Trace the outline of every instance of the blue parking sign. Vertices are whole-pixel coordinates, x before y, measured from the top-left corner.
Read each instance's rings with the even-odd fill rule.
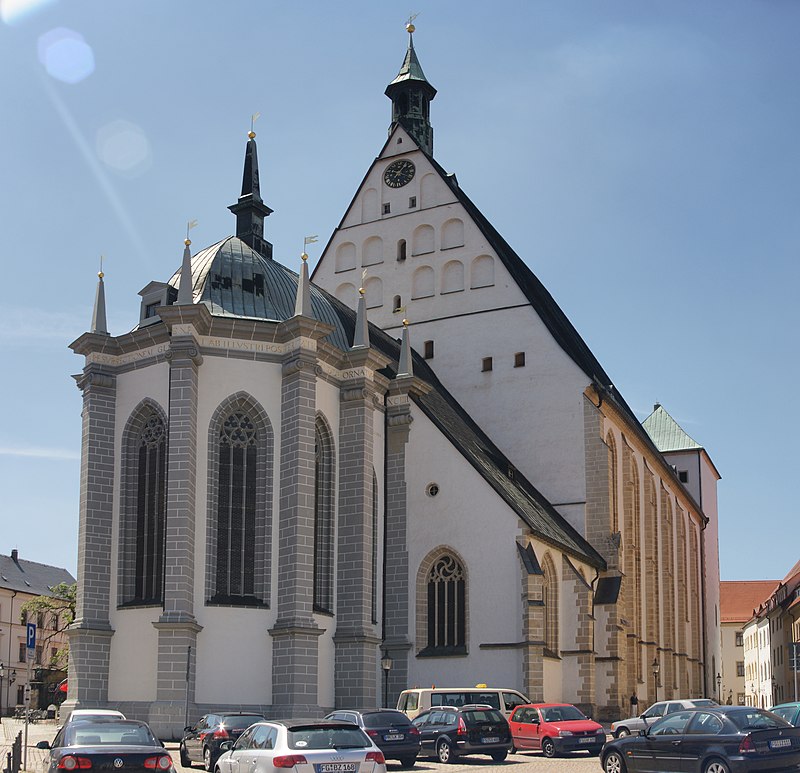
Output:
[[[35,649],[36,641],[36,624],[28,622],[27,625],[27,649]]]

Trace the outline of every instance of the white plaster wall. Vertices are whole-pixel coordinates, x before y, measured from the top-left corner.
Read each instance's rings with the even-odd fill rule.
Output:
[[[522,686],[521,650],[480,650],[481,643],[521,642],[521,571],[515,540],[520,531],[519,520],[461,455],[445,440],[420,410],[413,406],[408,458],[411,462],[408,467],[409,545],[410,629],[413,640],[416,627],[416,598],[417,573],[423,559],[437,546],[449,546],[464,559],[468,580],[468,656],[464,658],[415,658],[422,639],[414,647],[410,658],[409,685],[449,684],[453,685],[485,683],[494,686],[518,688]],[[431,481],[440,484],[440,493],[435,497],[426,496],[425,489]]]
[[[722,698],[724,703],[732,690],[732,701],[736,705],[738,695],[745,693],[745,678],[737,676],[737,662],[744,661],[744,647],[736,645],[736,633],[742,630],[742,623],[723,623],[721,627],[721,658],[722,668],[720,672],[722,677]]]

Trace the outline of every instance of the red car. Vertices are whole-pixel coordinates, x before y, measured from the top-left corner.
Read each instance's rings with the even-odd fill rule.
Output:
[[[576,707],[570,704],[542,703],[521,705],[516,707],[509,720],[514,750],[518,752],[536,750],[541,750],[546,757],[553,757],[566,752],[585,750],[591,755],[598,755],[606,740],[606,732],[600,724],[588,718]]]

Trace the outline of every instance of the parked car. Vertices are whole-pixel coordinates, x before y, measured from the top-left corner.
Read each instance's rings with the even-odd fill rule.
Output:
[[[176,773],[171,758],[145,722],[130,720],[112,719],[84,720],[66,723],[57,733],[52,743],[42,741],[36,744],[36,748],[49,750],[47,773],[63,773],[67,771],[91,769],[98,770],[123,769],[129,773]]]
[[[772,707],[770,710],[796,727],[800,727],[800,702],[788,702]]]
[[[531,703],[524,695],[516,690],[488,687],[483,683],[471,688],[414,688],[403,690],[399,696],[396,708],[412,719],[425,710],[441,706],[487,705],[501,711],[507,718],[517,705]]]
[[[607,739],[603,726],[587,717],[576,707],[570,704],[543,703],[519,706],[515,709],[509,720],[514,750],[520,752],[524,751],[539,750],[547,757],[553,757],[563,753],[584,750],[591,755],[598,755]]]
[[[412,722],[420,733],[421,750],[419,755],[436,757],[442,763],[454,762],[458,756],[473,754],[489,754],[496,763],[505,759],[511,747],[511,737],[508,723],[504,715],[498,710],[485,704],[459,707],[444,707],[431,709],[418,715]]]
[[[769,711],[753,707],[727,705],[685,709],[665,716],[638,734],[615,739],[606,744],[601,754],[601,764],[605,773],[639,773],[659,771],[689,771],[703,773],[749,773],[753,771],[794,771],[800,769],[800,730]]]
[[[708,707],[718,705],[714,700],[702,698],[704,699],[676,699],[668,701],[656,702],[638,716],[620,720],[611,724],[611,732],[614,737],[622,737],[634,734],[652,724],[658,719],[669,714],[688,708],[697,707]]]
[[[235,742],[229,740],[222,743],[223,753],[215,763],[215,773],[244,773],[251,770],[260,773],[286,773],[287,768],[318,773],[386,773],[385,759],[383,753],[362,729],[350,723],[323,721],[276,721],[259,722],[247,729]]]
[[[420,750],[420,733],[404,713],[394,709],[378,709],[365,711],[343,710],[335,711],[326,716],[325,719],[352,723],[362,728],[384,754],[385,758],[399,760],[402,767],[412,767]]]
[[[117,719],[126,719],[123,713],[117,710],[96,708],[97,709],[75,709],[69,715],[65,723],[68,723],[79,720]]]
[[[184,733],[179,748],[181,766],[190,767],[194,762],[201,763],[206,771],[213,771],[215,762],[221,753],[220,745],[225,741],[235,741],[250,726],[265,719],[262,715],[249,712],[229,712],[225,713],[212,713],[204,716],[193,726],[184,728]]]

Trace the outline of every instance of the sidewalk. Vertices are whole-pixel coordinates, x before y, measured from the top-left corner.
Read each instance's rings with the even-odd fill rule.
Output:
[[[41,720],[33,724],[28,725],[27,771],[34,773],[42,773],[45,769],[44,764],[48,754],[47,750],[34,748],[39,741],[52,741],[55,736],[57,728],[56,720]],[[7,764],[7,755],[11,750],[12,744],[18,733],[24,732],[24,721],[3,716],[0,735],[0,770],[4,770]]]

